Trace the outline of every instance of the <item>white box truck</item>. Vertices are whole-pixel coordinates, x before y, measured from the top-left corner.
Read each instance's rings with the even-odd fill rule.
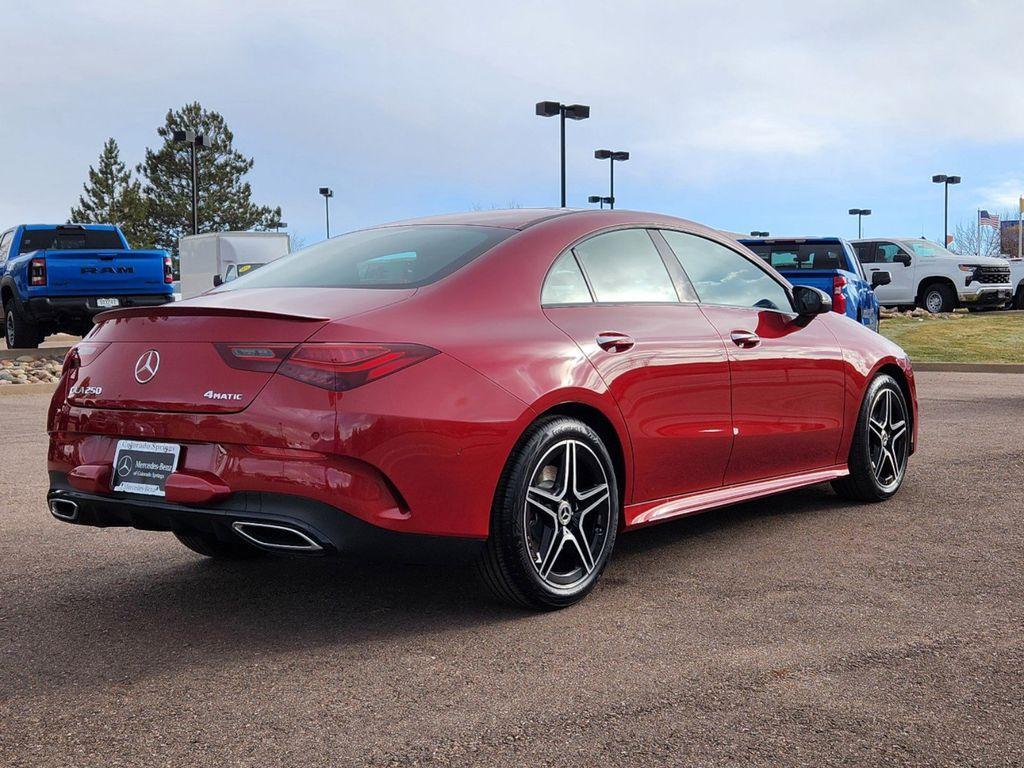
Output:
[[[289,253],[290,241],[288,234],[271,232],[233,232],[227,231],[186,236],[179,239],[181,298],[186,299],[208,291],[221,282],[229,281]]]

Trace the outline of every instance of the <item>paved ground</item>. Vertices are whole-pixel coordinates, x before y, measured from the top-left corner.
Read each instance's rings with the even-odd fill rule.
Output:
[[[582,606],[556,614],[530,615],[491,604],[463,573],[312,561],[222,565],[205,562],[160,533],[85,530],[55,522],[43,509],[44,396],[9,396],[0,408],[0,766],[274,766],[454,764],[480,766],[1023,765],[1024,761],[1023,639],[1024,375],[922,374],[923,443],[902,494],[885,505],[853,506],[818,487],[624,536],[600,587]]]
[[[64,334],[58,334],[48,337],[40,344],[40,348],[66,347],[71,345],[80,340],[81,337]],[[5,338],[0,338],[0,350],[8,350]]]

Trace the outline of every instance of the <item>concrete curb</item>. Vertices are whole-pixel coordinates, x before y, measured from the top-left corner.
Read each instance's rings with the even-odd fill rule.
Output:
[[[27,355],[37,359],[48,358],[63,359],[71,347],[69,346],[61,347],[42,347],[38,349],[0,349],[0,359],[15,359],[18,357]]]
[[[8,395],[52,394],[55,390],[57,386],[56,382],[52,383],[43,383],[13,384],[0,386],[0,397]]]
[[[911,362],[915,372],[945,372],[978,373],[1024,374],[1024,364],[986,363],[931,362]]]

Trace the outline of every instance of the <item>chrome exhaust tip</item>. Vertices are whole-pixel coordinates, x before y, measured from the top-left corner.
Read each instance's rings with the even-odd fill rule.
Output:
[[[309,553],[321,551],[323,547],[306,534],[299,530],[286,525],[241,521],[237,521],[232,524],[232,529],[241,537],[251,543],[262,548],[280,551],[305,552]]]
[[[49,503],[49,509],[52,515],[59,520],[71,522],[77,518],[78,514],[78,506],[76,502],[65,499],[51,499]]]

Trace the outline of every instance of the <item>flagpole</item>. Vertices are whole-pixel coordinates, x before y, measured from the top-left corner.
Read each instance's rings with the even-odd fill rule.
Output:
[[[980,219],[981,219],[980,214],[981,212],[980,209],[977,210],[976,227],[977,254],[980,258],[981,254],[981,250]]]
[[[1022,196],[1019,201],[1018,228],[1018,241],[1017,258],[1022,259],[1022,224],[1024,224],[1024,196]]]

